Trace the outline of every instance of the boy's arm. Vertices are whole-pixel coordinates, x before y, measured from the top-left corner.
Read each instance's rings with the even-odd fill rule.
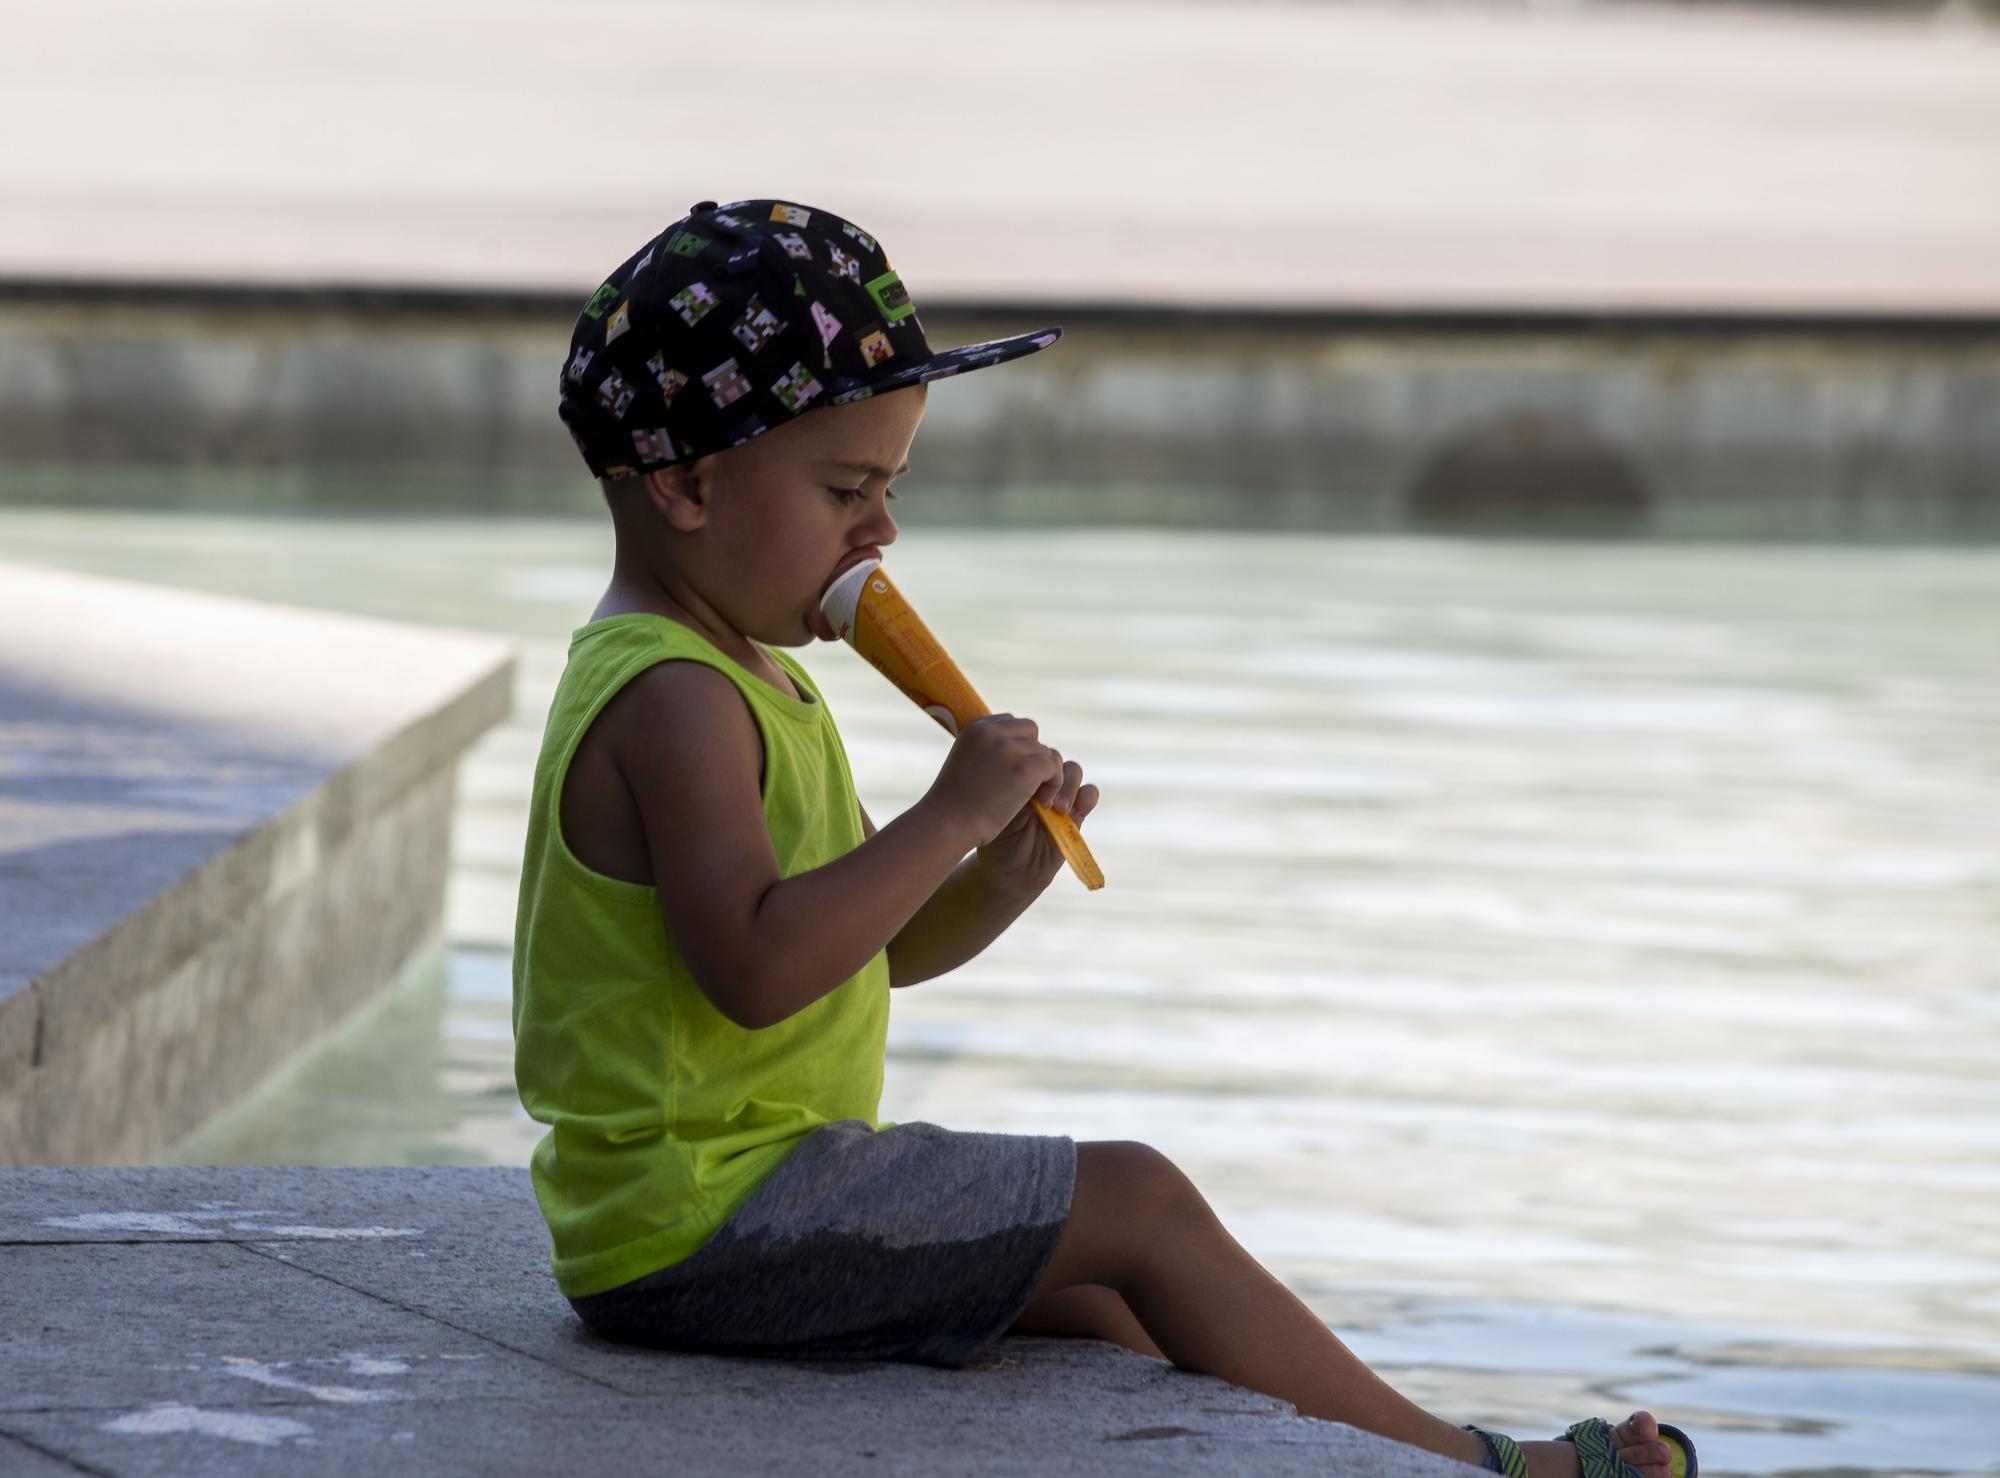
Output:
[[[645,832],[663,917],[699,988],[724,1016],[750,1031],[778,1024],[830,993],[865,967],[949,881],[975,846],[963,820],[928,795],[850,852],[818,868],[782,879],[761,800],[762,740],[746,705],[728,677],[703,663],[668,659],[636,675],[609,701],[600,717],[613,719],[618,769],[630,788]]]
[[[979,954],[1029,907],[1037,893],[1010,893],[992,882],[976,853],[962,861],[887,945],[891,988],[907,986],[943,975]],[[877,833],[864,807],[860,808],[865,841]]]

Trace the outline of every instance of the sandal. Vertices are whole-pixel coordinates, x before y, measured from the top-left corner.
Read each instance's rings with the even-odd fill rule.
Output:
[[[1589,1418],[1573,1425],[1556,1440],[1569,1441],[1577,1445],[1582,1478],[1639,1478],[1638,1470],[1619,1459],[1611,1438],[1612,1426],[1601,1418]],[[1487,1447],[1486,1469],[1513,1478],[1528,1478],[1528,1465],[1515,1440],[1468,1424],[1463,1428],[1480,1437]],[[1670,1478],[1699,1478],[1694,1444],[1680,1428],[1664,1423],[1658,1423],[1659,1439],[1670,1447]]]

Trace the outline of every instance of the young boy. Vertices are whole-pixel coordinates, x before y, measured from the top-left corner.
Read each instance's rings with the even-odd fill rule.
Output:
[[[617,551],[606,594],[573,638],[537,760],[517,919],[513,1011],[518,1091],[529,1114],[551,1127],[530,1160],[559,1287],[588,1326],[612,1340],[713,1353],[910,1360],[960,1367],[1006,1331],[1099,1337],[1430,1450],[1536,1478],[1669,1478],[1670,1434],[1693,1461],[1685,1438],[1639,1411],[1619,1427],[1580,1422],[1563,1441],[1521,1444],[1436,1419],[1393,1392],[1232,1239],[1187,1177],[1150,1146],[877,1122],[890,990],[939,976],[978,954],[1041,894],[1064,864],[1029,805],[1032,798],[1087,819],[1099,795],[1025,717],[996,713],[959,733],[926,795],[878,831],[858,801],[840,739],[817,686],[786,649],[834,637],[817,604],[833,577],[895,541],[889,485],[906,467],[931,382],[1049,347],[1059,328],[935,353],[881,244],[842,217],[789,201],[702,202],[614,271],[580,314],[560,380],[559,412],[611,506]]]

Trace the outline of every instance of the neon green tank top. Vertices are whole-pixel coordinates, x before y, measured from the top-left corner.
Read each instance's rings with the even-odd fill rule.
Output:
[[[788,653],[766,648],[807,698],[782,695],[684,624],[636,611],[578,627],[550,709],[534,778],[514,938],[513,1011],[516,1086],[527,1114],[550,1127],[530,1156],[531,1181],[552,1237],[551,1268],[561,1292],[574,1298],[606,1290],[688,1257],[708,1240],[797,1143],[819,1124],[858,1117],[876,1128],[882,1082],[889,1000],[887,949],[834,991],[779,1024],[753,1032],[731,1022],[702,994],[667,928],[656,888],[599,874],[573,855],[558,825],[563,780],[583,733],[608,701],[633,677],[658,661],[694,660],[716,668],[738,686],[765,744],[763,809],[783,879],[820,867],[863,843],[859,808],[843,746],[817,687]]]

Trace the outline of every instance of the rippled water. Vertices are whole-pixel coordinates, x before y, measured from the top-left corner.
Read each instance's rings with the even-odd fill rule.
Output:
[[[1401,1389],[1442,1414],[1531,1436],[1640,1403],[1698,1434],[1707,1472],[2000,1472],[1985,1417],[2000,1396],[2000,551],[1580,544],[1072,531],[1055,538],[905,527],[890,568],[993,705],[1026,715],[1105,792],[1086,828],[1109,885],[1093,896],[1066,874],[1011,932],[954,975],[896,994],[883,1116],[986,1129],[1148,1140],[1189,1171],[1235,1235]],[[507,954],[532,761],[570,631],[588,617],[608,567],[609,533],[591,523],[244,521],[0,510],[0,554],[232,593],[510,633],[524,646],[516,715],[464,761],[445,945],[241,1108],[176,1151],[182,1163],[522,1163],[537,1136],[511,1089]],[[843,728],[862,798],[879,825],[924,793],[949,740],[843,647],[801,651]]]

